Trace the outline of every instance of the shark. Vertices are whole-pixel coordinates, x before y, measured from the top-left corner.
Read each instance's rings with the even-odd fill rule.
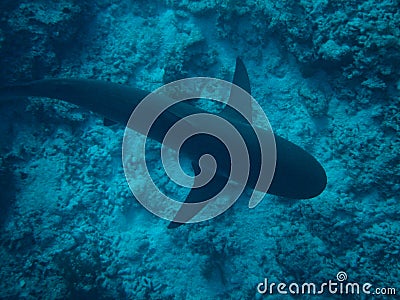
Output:
[[[0,88],[0,101],[25,97],[41,97],[61,100],[77,105],[100,115],[107,119],[125,126],[129,120],[132,112],[151,92],[129,86],[100,80],[65,78],[51,78],[7,86]],[[291,199],[310,199],[316,197],[322,193],[327,185],[327,178],[325,170],[315,157],[299,146],[274,133],[276,156],[275,170],[270,184],[266,193]],[[173,220],[169,223],[168,228],[177,228],[193,218],[204,207],[206,200],[214,196],[227,184],[230,167],[229,155],[223,145],[212,137],[199,134],[192,138],[191,142],[182,146],[182,153],[190,159],[194,175],[200,174],[199,159],[205,153],[215,156],[220,163],[215,174],[208,184],[191,189],[184,202],[189,203],[199,203],[196,209],[188,210],[181,209],[176,214],[180,221]],[[252,112],[251,101],[249,97],[236,97],[231,93],[227,105],[218,115],[233,123],[243,137],[249,150],[250,168],[246,188],[257,189],[257,179],[260,175],[260,148],[254,132],[251,128]],[[187,102],[181,102],[171,106],[159,116],[151,130],[147,133],[149,138],[161,143],[169,128],[186,116],[202,113],[210,113],[197,106]],[[247,69],[242,60],[238,56],[232,82],[251,95],[251,86]],[[246,114],[248,118],[244,118],[233,109],[235,106],[241,108],[241,112]],[[256,128],[262,132],[264,128]],[[160,99],[165,102],[169,99]]]

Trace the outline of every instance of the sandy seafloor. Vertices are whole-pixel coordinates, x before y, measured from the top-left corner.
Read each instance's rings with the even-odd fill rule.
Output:
[[[255,287],[266,278],[271,282],[297,283],[337,281],[338,271],[347,272],[347,282],[372,283],[372,289],[393,287],[400,294],[400,196],[400,141],[399,137],[400,111],[400,5],[398,1],[310,1],[251,1],[221,0],[185,1],[162,0],[156,1],[103,0],[99,1],[2,1],[0,6],[0,85],[54,77],[75,77],[107,80],[151,90],[176,79],[195,76],[207,76],[231,80],[236,56],[241,56],[248,69],[254,97],[264,109],[275,132],[301,146],[315,156],[327,170],[328,182],[326,190],[315,199],[295,201],[269,195],[254,209],[248,209],[246,199],[240,199],[231,209],[213,220],[170,230],[166,228],[168,222],[150,214],[133,198],[125,179],[121,162],[122,125],[104,126],[102,117],[82,109],[54,100],[33,98],[0,103],[1,125],[0,152],[1,215],[0,234],[0,299],[263,299]],[[302,295],[303,299],[338,299],[345,296],[326,293],[322,295]],[[347,295],[347,299],[372,299],[371,295]],[[280,295],[265,296],[271,299],[291,299],[293,295]],[[160,176],[160,185],[169,190],[168,181]],[[397,296],[375,296],[375,298],[393,299]],[[138,176],[137,185],[145,191]]]

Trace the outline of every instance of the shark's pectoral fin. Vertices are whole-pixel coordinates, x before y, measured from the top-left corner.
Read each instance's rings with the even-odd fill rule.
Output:
[[[182,206],[175,217],[175,220],[180,219],[178,220],[183,220],[188,221],[196,215],[206,204],[204,201],[204,204],[200,204],[196,207]],[[202,187],[198,188],[192,188],[184,202],[185,203],[197,203],[202,201]],[[201,170],[198,164],[192,161],[192,169],[195,176],[200,174]],[[172,221],[168,226],[168,229],[176,228],[186,223]],[[196,180],[194,184],[196,186]]]
[[[229,119],[243,119],[243,116],[236,110],[232,107],[236,107],[250,122],[252,121],[251,90],[250,82],[247,70],[242,60],[238,57],[236,60],[236,65],[233,79],[232,83],[238,86],[248,93],[246,94],[241,91],[237,89],[232,87],[229,98],[228,103],[225,107],[221,113],[222,116]]]
[[[185,204],[192,203],[196,203],[196,205],[190,206],[182,206],[177,213],[175,217],[174,221],[171,221],[167,228],[171,229],[176,228],[188,222],[202,210],[207,204],[207,200],[211,199],[221,191],[223,187],[227,184],[228,178],[215,174],[213,178],[206,184],[202,186],[196,188],[192,188],[184,202]],[[198,185],[196,181],[201,170],[198,164],[192,161],[192,167],[195,178],[194,186]],[[175,220],[180,220],[179,222]]]

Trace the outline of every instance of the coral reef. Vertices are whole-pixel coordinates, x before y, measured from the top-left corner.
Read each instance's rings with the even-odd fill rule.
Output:
[[[53,76],[60,72],[60,61],[71,51],[80,44],[80,38],[81,34],[84,30],[85,23],[89,15],[86,9],[85,2],[78,2],[65,0],[56,2],[46,1],[37,1],[33,2],[15,1],[11,3],[7,1],[0,3],[1,13],[1,53],[1,64],[5,67],[1,69],[0,76],[6,80],[10,81],[14,78],[21,80],[26,80],[39,79],[45,76]],[[17,76],[10,76],[12,74]]]

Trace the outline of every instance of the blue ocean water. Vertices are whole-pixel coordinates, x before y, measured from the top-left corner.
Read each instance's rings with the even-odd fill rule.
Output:
[[[150,2],[125,0],[119,1],[7,1],[0,2],[0,87],[48,78],[82,78],[110,81],[150,91],[174,80],[197,76],[207,76],[232,81],[236,57],[241,57],[248,70],[253,96],[264,110],[275,133],[305,149],[321,163],[327,173],[328,183],[323,193],[312,199],[296,201],[268,194],[255,209],[249,209],[245,194],[229,210],[214,219],[167,230],[168,222],[148,212],[133,196],[126,181],[121,160],[121,149],[125,125],[108,123],[98,114],[62,101],[43,98],[0,99],[1,131],[0,152],[0,299],[257,299],[268,298],[340,299],[395,298],[400,290],[399,254],[400,250],[400,135],[400,6],[397,0],[375,1],[250,1],[219,0],[185,1],[159,0]],[[158,154],[150,148],[148,155],[153,181],[167,194],[183,199],[188,191],[177,189],[160,168]],[[143,197],[157,199],[143,181],[138,167],[135,187]],[[209,110],[218,109],[200,100],[198,106]],[[259,124],[260,116],[254,116],[254,124]]]

